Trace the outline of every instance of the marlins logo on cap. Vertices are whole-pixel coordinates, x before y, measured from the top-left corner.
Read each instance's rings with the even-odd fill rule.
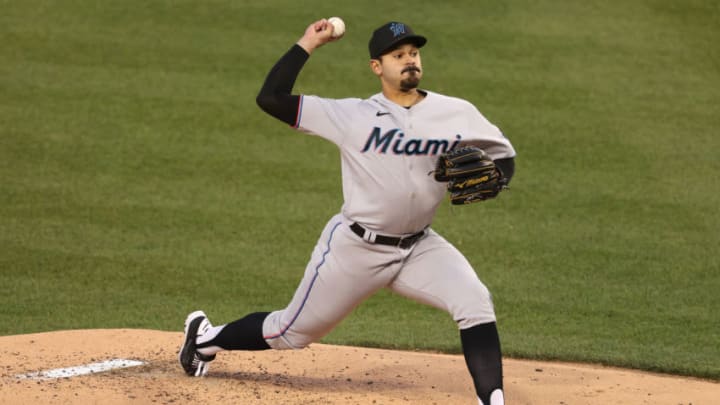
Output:
[[[397,37],[405,33],[405,25],[401,23],[398,23],[395,22],[391,23],[389,28],[393,33],[394,37]]]
[[[374,31],[369,43],[369,51],[371,59],[378,59],[384,54],[391,51],[403,43],[412,43],[419,48],[423,46],[428,40],[424,37],[414,33],[410,26],[399,22],[389,22]]]

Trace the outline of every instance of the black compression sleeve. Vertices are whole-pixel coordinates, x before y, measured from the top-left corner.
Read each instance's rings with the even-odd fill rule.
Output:
[[[507,179],[507,184],[514,175],[515,167],[514,158],[505,158],[503,159],[498,159],[494,161],[495,165],[499,168],[503,175],[503,178]]]
[[[274,117],[291,125],[295,125],[297,117],[300,96],[291,94],[296,79],[305,63],[309,59],[309,54],[299,45],[295,44],[287,53],[280,58],[270,71],[256,99],[258,106],[266,112]]]

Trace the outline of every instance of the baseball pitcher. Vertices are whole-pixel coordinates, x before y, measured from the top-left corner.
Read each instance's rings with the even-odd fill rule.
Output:
[[[509,140],[468,101],[419,88],[423,73],[420,50],[428,40],[401,22],[386,23],[373,32],[369,41],[369,69],[380,81],[380,92],[368,98],[329,99],[314,95],[292,95],[293,84],[310,55],[324,45],[342,38],[333,34],[334,27],[325,18],[309,25],[304,34],[271,69],[256,100],[261,109],[302,133],[317,136],[337,145],[341,155],[343,205],[321,232],[296,292],[286,307],[269,313],[257,311],[231,323],[213,327],[203,311],[192,312],[185,321],[185,335],[178,360],[188,375],[203,376],[218,352],[228,350],[302,349],[326,335],[363,300],[382,288],[448,312],[457,323],[463,352],[480,405],[504,405],[501,351],[491,295],[466,258],[431,227],[437,209],[448,194],[452,204],[470,204],[496,197],[509,183],[514,171],[515,152]]]

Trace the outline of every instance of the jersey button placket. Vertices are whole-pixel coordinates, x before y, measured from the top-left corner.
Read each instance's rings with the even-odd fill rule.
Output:
[[[414,133],[413,128],[413,116],[411,107],[410,109],[406,109],[405,114],[405,121],[408,132],[405,136],[413,137]],[[413,167],[413,156],[409,155],[406,156],[407,162],[408,173],[412,172]],[[411,200],[414,200],[416,196],[415,190],[410,190],[409,196]]]

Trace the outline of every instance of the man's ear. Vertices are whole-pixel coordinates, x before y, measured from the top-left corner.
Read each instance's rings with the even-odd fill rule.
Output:
[[[376,76],[380,76],[382,72],[382,65],[379,59],[371,59],[369,64],[371,69]]]

